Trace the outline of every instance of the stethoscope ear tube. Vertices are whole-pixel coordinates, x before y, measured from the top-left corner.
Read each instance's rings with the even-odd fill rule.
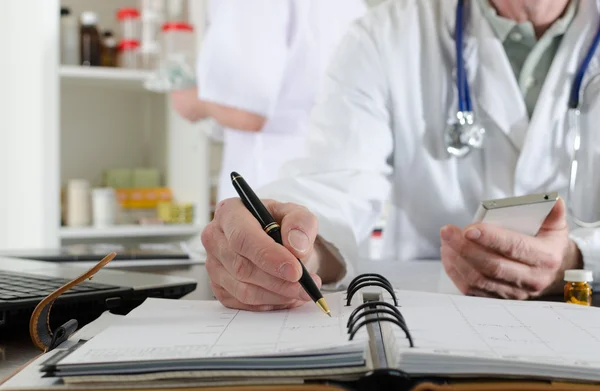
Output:
[[[582,85],[585,74],[594,56],[598,46],[600,42],[600,26],[598,26],[597,30],[591,45],[588,51],[575,76],[571,89],[568,106],[571,109],[578,109],[580,105],[581,93],[582,89]]]
[[[452,157],[462,158],[468,155],[473,148],[478,149],[482,147],[484,138],[485,130],[476,120],[472,110],[470,93],[464,61],[463,52],[465,15],[464,8],[464,0],[458,0],[456,11],[455,40],[456,60],[456,86],[458,94],[458,111],[452,123],[449,124],[446,130],[445,138],[447,151]]]
[[[456,61],[456,65],[457,69],[456,76],[458,96],[458,108],[459,112],[471,112],[470,101],[470,94],[467,80],[463,54],[464,22],[464,0],[458,0],[456,11],[455,39]]]

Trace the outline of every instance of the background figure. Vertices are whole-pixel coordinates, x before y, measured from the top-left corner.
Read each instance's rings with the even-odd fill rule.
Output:
[[[255,0],[251,1],[215,0],[209,3],[208,26],[198,61],[198,89],[172,93],[173,104],[178,113],[193,122],[211,116],[223,129],[224,146],[219,185],[218,201],[236,196],[228,175],[232,171],[239,171],[252,186],[258,187],[277,178],[280,168],[285,162],[303,155],[308,118],[323,76],[335,49],[351,23],[365,13],[367,6],[363,0]]]

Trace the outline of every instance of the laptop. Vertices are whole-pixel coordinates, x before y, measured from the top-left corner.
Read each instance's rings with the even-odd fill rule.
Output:
[[[13,258],[19,258],[52,262],[67,262],[98,261],[113,250],[117,255],[112,262],[124,260],[182,260],[189,259],[189,255],[178,245],[146,247],[140,244],[124,246],[107,246],[83,244],[78,244],[60,248],[48,249],[37,249],[5,250],[0,252],[0,257],[5,256]]]
[[[61,295],[55,302],[52,308],[50,319],[51,328],[56,328],[71,319],[76,319],[80,326],[88,323],[107,310],[117,314],[125,314],[149,297],[178,299],[195,290],[197,285],[195,280],[188,278],[123,271],[105,268],[97,273],[92,280],[88,280]],[[7,257],[0,257],[0,334],[4,334],[4,330],[27,328],[31,314],[38,303],[45,297],[69,281],[81,275],[88,270],[71,263],[58,263]],[[100,262],[101,257],[95,259]]]

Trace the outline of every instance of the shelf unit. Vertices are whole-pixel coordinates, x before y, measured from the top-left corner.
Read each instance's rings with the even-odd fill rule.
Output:
[[[20,60],[0,64],[1,98],[7,132],[0,132],[0,151],[5,163],[0,166],[0,177],[5,191],[0,193],[0,202],[5,206],[0,214],[0,250],[51,248],[82,242],[122,243],[179,241],[197,237],[210,218],[211,158],[211,143],[204,128],[210,123],[190,123],[178,116],[171,107],[169,96],[144,89],[144,81],[151,75],[150,71],[97,67],[61,66],[59,62],[60,6],[70,7],[73,15],[89,10],[96,12],[101,30],[119,31],[115,15],[117,8],[139,6],[139,0],[33,0],[26,4],[20,0],[8,0],[9,12],[0,16],[0,24],[7,27],[0,40],[5,39],[6,55]],[[85,179],[94,187],[102,186],[103,171],[113,168],[137,168],[156,167],[162,175],[162,184],[170,188],[176,201],[194,204],[194,222],[189,225],[170,225],[150,226],[120,225],[101,229],[92,227],[74,228],[61,226],[60,192],[71,179]],[[187,2],[190,23],[194,23],[198,45],[202,42],[206,0],[191,0]],[[19,36],[22,43],[29,46],[25,52],[7,37]],[[27,29],[33,22],[37,29]]]
[[[177,237],[194,235],[201,231],[202,226],[190,225],[121,225],[103,228],[89,227],[61,227],[60,232],[61,239],[68,239],[72,240],[77,239],[136,238]]]
[[[145,70],[135,70],[115,68],[97,67],[61,66],[59,72],[60,77],[62,82],[69,83],[73,85],[83,85],[95,87],[134,90],[144,92],[144,83],[153,73]]]

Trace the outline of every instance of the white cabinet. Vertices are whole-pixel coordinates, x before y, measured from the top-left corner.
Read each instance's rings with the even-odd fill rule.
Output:
[[[116,8],[138,5],[136,0],[3,0],[0,15],[0,39],[4,55],[20,59],[14,62],[0,61],[0,105],[4,118],[0,130],[0,181],[5,191],[0,193],[0,249],[47,248],[78,242],[168,241],[185,239],[198,235],[210,218],[211,144],[202,128],[205,124],[191,124],[181,118],[171,109],[168,95],[146,91],[142,85],[149,72],[114,68],[59,66],[59,6],[70,6],[75,16],[87,9],[99,14],[99,27],[118,31],[115,18]],[[101,186],[104,169],[134,167],[157,167],[162,174],[163,184],[172,189],[175,201],[194,203],[194,224],[181,226],[144,226],[128,225],[97,229],[92,227],[70,228],[60,226],[60,190],[70,179],[86,179],[93,186]],[[205,0],[189,0],[189,19],[195,24],[199,44],[202,36]]]

